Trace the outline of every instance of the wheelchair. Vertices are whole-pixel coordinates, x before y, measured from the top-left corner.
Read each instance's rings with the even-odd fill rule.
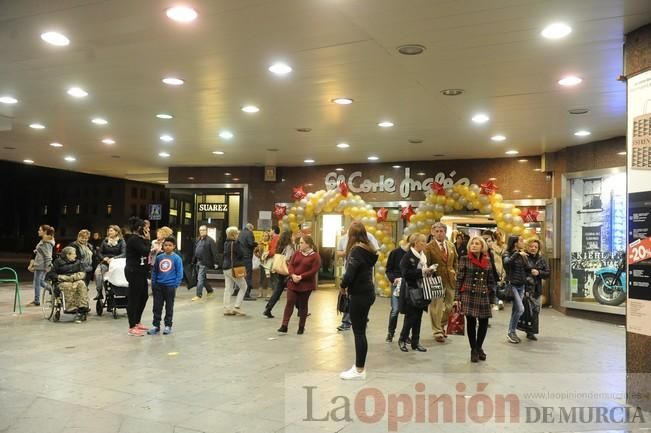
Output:
[[[41,306],[44,319],[55,322],[59,321],[62,313],[65,314],[77,315],[78,311],[67,311],[66,307],[64,291],[60,289],[58,282],[51,279],[44,281],[41,292]],[[81,314],[81,321],[86,321],[87,317],[87,311]]]

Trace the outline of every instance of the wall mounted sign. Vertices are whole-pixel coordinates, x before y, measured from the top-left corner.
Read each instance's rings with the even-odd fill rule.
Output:
[[[404,168],[404,176],[401,180],[393,177],[382,175],[375,179],[364,178],[362,170],[353,172],[348,176],[335,171],[328,173],[324,180],[326,189],[331,190],[336,189],[342,181],[348,185],[349,190],[354,193],[361,193],[378,192],[393,193],[398,192],[401,198],[405,199],[409,197],[412,192],[423,192],[428,191],[433,183],[441,184],[445,188],[449,188],[456,184],[470,185],[470,180],[466,177],[455,180],[456,171],[453,171],[446,175],[444,172],[439,172],[435,176],[425,178],[421,180],[412,178],[410,168]]]
[[[201,212],[228,212],[228,204],[226,203],[199,203],[198,206],[198,211]]]

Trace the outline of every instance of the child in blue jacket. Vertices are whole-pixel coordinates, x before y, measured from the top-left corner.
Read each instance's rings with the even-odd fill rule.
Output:
[[[176,290],[180,283],[183,277],[183,267],[182,260],[179,255],[174,252],[176,245],[175,237],[166,237],[163,243],[163,253],[158,255],[154,262],[152,273],[152,289],[154,302],[153,309],[153,327],[148,330],[148,335],[157,335],[160,331],[160,326],[163,304],[165,304],[165,313],[163,334],[170,334],[172,330],[173,309]]]

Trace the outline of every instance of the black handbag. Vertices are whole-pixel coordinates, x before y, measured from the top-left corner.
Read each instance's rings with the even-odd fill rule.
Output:
[[[350,299],[348,295],[343,293],[339,293],[337,305],[337,311],[343,314],[345,314],[349,312],[350,304]]]
[[[408,287],[407,298],[408,302],[412,307],[424,309],[431,303],[431,298],[429,301],[425,298],[423,289],[420,287]]]
[[[506,283],[507,284],[503,283],[502,284],[498,284],[497,288],[497,292],[496,294],[498,299],[504,301],[509,301],[513,300],[513,292],[512,287],[510,284]]]

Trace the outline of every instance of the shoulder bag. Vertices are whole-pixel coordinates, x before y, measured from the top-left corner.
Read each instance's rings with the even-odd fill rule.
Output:
[[[285,259],[285,255],[281,253],[276,253],[273,257],[273,261],[271,267],[271,271],[276,274],[284,276],[288,276],[289,274],[287,263]]]
[[[247,271],[245,266],[234,266],[233,255],[233,251],[235,242],[234,240],[231,244],[231,253],[230,251],[231,260],[232,274],[234,278],[245,278],[247,274]]]
[[[418,286],[422,290],[424,299],[431,301],[432,300],[440,299],[444,298],[445,294],[445,290],[444,290],[441,277],[437,275],[431,275],[429,276],[424,276],[416,281]]]
[[[338,296],[337,309],[337,311],[343,314],[349,313],[350,299],[348,295],[340,292]]]

